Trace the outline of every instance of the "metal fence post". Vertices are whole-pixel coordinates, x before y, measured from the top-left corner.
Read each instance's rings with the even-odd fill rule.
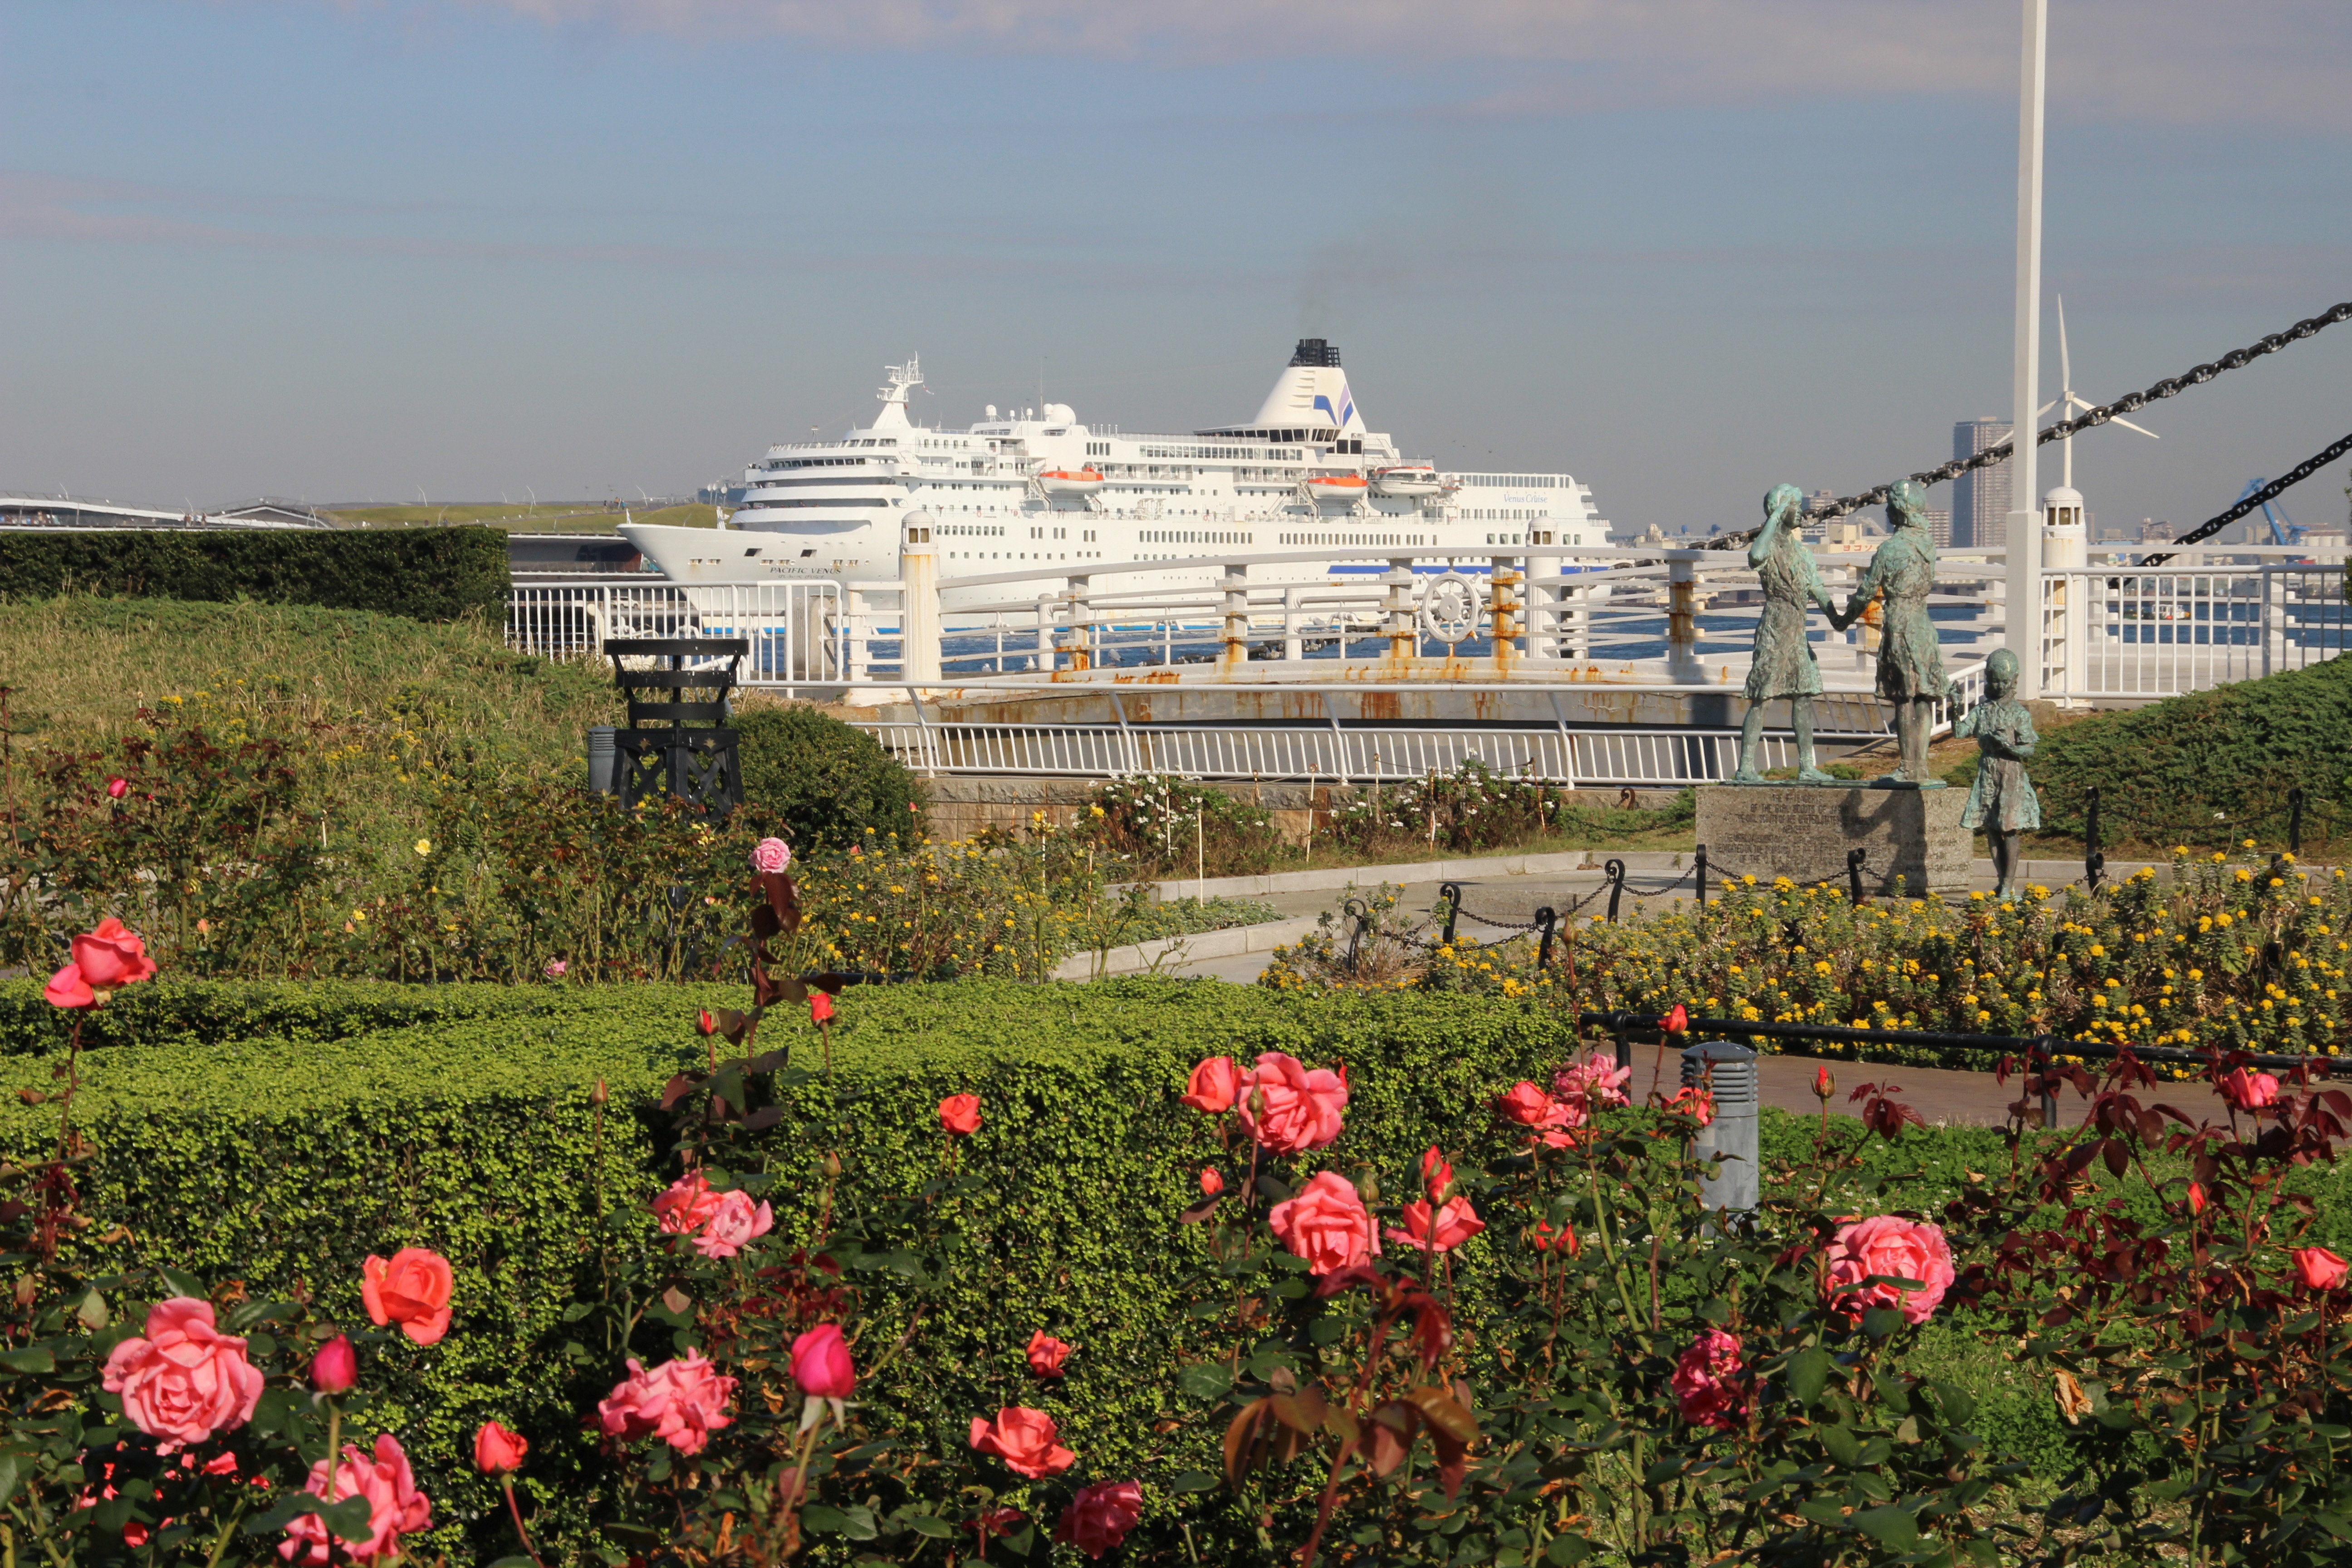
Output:
[[[1605,864],[1604,870],[1611,890],[1607,910],[1607,921],[1611,923],[1617,922],[1626,871],[1625,863],[1621,859],[1612,859]]]
[[[1539,972],[1548,969],[1559,919],[1557,911],[1551,906],[1543,906],[1535,910],[1534,920],[1541,933],[1537,966]]]
[[[1706,905],[1709,874],[1706,846],[1701,843],[1696,847],[1695,865],[1695,882],[1698,907],[1703,912]]]
[[[1445,882],[1441,884],[1440,898],[1446,901],[1447,910],[1443,931],[1443,944],[1451,946],[1454,940],[1462,897],[1460,883]]]
[[[1857,847],[1848,850],[1847,866],[1851,905],[1857,910],[1864,900],[1861,874],[1867,852],[1864,847]]]
[[[2101,846],[2099,815],[2100,791],[2096,784],[2085,786],[2085,848],[2084,870],[2086,891],[2096,892],[2103,875],[2105,858]]]

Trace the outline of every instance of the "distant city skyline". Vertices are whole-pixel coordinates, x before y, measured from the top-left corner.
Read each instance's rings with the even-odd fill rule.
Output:
[[[729,0],[18,0],[0,12],[0,82],[12,110],[0,171],[0,486],[110,496],[174,510],[256,498],[479,501],[677,495],[740,470],[769,444],[862,419],[885,366],[918,351],[931,379],[919,416],[963,425],[987,403],[1070,402],[1087,422],[1182,431],[1246,416],[1299,337],[1338,342],[1366,420],[1447,468],[1574,473],[1614,527],[1697,533],[1750,526],[1773,483],[1849,494],[1942,461],[1953,422],[2007,405],[2017,15],[2012,0],[1895,6],[1848,0],[1445,5],[1133,7],[1096,0],[946,0],[919,7]],[[2047,277],[2095,398],[2176,374],[2335,303],[2352,277],[2352,5],[2070,0],[2052,7]],[[2201,520],[2344,433],[2352,394],[2352,324],[2162,404],[2161,442],[2094,430],[2075,442],[2077,483],[2101,515]],[[2317,517],[2336,511],[2336,481],[2288,498]]]

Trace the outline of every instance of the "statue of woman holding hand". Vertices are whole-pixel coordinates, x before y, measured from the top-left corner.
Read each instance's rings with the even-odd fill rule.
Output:
[[[1878,548],[1842,613],[1832,615],[1832,626],[1841,631],[1859,618],[1871,601],[1884,593],[1885,605],[1877,672],[1877,694],[1894,704],[1902,765],[1895,773],[1873,782],[1874,787],[1939,789],[1944,784],[1928,773],[1927,757],[1935,706],[1948,695],[1937,634],[1926,605],[1936,577],[1937,552],[1924,512],[1925,489],[1918,481],[1906,479],[1892,486],[1885,509],[1891,534]]]
[[[1756,764],[1767,703],[1782,698],[1790,701],[1801,783],[1825,784],[1837,782],[1817,767],[1813,736],[1813,699],[1823,691],[1822,678],[1806,629],[1810,607],[1814,603],[1834,618],[1835,606],[1799,532],[1803,493],[1793,484],[1776,485],[1763,500],[1767,521],[1750,543],[1747,559],[1759,575],[1764,599],[1744,693],[1749,705],[1744,716],[1738,765],[1733,783],[1766,784]]]

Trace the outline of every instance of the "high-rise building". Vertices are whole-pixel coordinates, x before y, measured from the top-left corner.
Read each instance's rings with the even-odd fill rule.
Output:
[[[1955,480],[1949,542],[1953,548],[1985,548],[2004,544],[2007,515],[2011,507],[2012,465],[2005,461],[1965,473]],[[1989,417],[1956,423],[1953,428],[1953,458],[1964,460],[2009,439],[2012,429],[2010,422]]]
[[[1937,549],[1949,549],[1952,543],[1953,512],[1947,509],[1927,509],[1924,514]]]

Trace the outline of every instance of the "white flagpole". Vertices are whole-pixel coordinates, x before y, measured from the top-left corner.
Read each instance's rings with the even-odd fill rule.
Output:
[[[2046,59],[2047,0],[2023,0],[2019,145],[2018,202],[2011,477],[2012,502],[2006,519],[2006,646],[2019,658],[2021,699],[2037,697],[2041,689],[2042,642],[2042,545],[2036,456],[2039,360],[2042,161]]]

